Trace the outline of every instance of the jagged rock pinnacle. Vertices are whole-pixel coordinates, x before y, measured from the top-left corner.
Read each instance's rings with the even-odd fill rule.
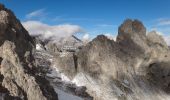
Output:
[[[121,33],[119,34],[124,33],[128,33],[126,34],[131,33],[137,33],[141,35],[145,35],[146,31],[146,29],[142,23],[143,22],[138,21],[140,20],[134,20],[128,19],[124,21],[122,25],[121,23],[121,26],[119,28],[118,33]]]

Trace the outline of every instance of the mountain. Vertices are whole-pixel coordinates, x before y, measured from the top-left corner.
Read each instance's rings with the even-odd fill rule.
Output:
[[[0,70],[0,99],[3,100],[169,100],[170,96],[170,49],[162,37],[162,36],[153,31],[146,33],[147,30],[141,21],[129,19],[125,20],[118,28],[118,35],[115,41],[103,35],[99,35],[91,41],[85,44],[79,39],[73,35],[59,40],[50,39],[46,40],[41,39],[39,36],[30,36],[20,22],[12,12],[1,4],[0,5]]]
[[[70,35],[72,36],[69,36],[55,40],[53,39],[48,38],[50,39],[45,39],[45,40],[43,39],[39,36],[32,36],[36,44],[37,49],[41,49],[46,50],[49,52],[54,53],[56,53],[64,51],[68,51],[72,52],[70,51],[74,52],[79,49],[81,48],[81,45],[82,47],[84,43],[79,39],[75,36],[74,35]]]
[[[38,75],[38,72],[36,67],[34,63],[34,58],[32,54],[33,51],[34,53],[34,43],[32,38],[12,12],[8,9],[3,6],[5,5],[0,4],[0,56],[1,62],[0,73],[1,78],[0,83],[0,87],[1,87],[0,91],[1,95],[2,95],[1,100],[49,100],[58,100],[58,98],[57,94],[54,90],[50,85],[48,81],[43,77],[45,76]]]
[[[61,71],[65,73],[65,75],[69,76],[72,82],[76,83],[79,86],[87,86],[87,91],[90,95],[94,97],[95,100],[168,100],[170,95],[168,95],[170,88],[169,89],[170,80],[169,82],[170,64],[170,52],[166,43],[160,35],[153,31],[146,34],[146,29],[141,21],[128,19],[119,27],[118,34],[116,41],[110,39],[103,35],[98,36],[86,45],[81,48],[78,52],[74,53],[76,60],[71,60],[70,55],[64,58],[69,58],[69,60],[57,57],[57,59],[55,62],[59,61],[58,63],[60,66]],[[61,67],[60,61],[65,64]],[[70,64],[70,62],[74,62],[74,64]],[[58,59],[62,59],[61,61]]]
[[[165,95],[168,93],[169,89],[168,73],[170,72],[168,69],[170,66],[169,62],[170,60],[170,53],[166,44],[162,37],[157,34],[153,32],[146,34],[146,29],[140,21],[136,20],[131,20],[129,19],[124,21],[124,23],[119,27],[118,34],[116,41],[110,40],[104,36],[99,36],[82,49],[78,54],[78,72],[82,72],[87,75],[93,80],[97,80],[95,82],[98,86],[99,90],[103,90],[97,92],[93,94],[97,97],[97,100],[113,100],[109,98],[114,98],[119,100],[134,100],[138,99],[147,100],[163,100],[161,99],[168,100],[169,96]],[[88,81],[85,84],[90,92],[98,91],[91,85]]]

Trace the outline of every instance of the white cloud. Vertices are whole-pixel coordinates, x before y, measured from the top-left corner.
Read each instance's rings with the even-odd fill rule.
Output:
[[[85,34],[84,35],[82,38],[83,41],[86,42],[90,41],[90,35],[87,33]]]
[[[46,24],[43,23],[38,21],[27,21],[22,23],[24,27],[28,30],[29,34],[33,36],[38,35],[42,35],[40,36],[44,39],[52,38],[53,39],[59,39],[61,38],[70,36],[76,33],[83,32],[82,28],[80,26],[76,25],[65,24],[59,25],[53,25],[53,26]]]
[[[170,36],[164,36],[164,38],[165,40],[169,47],[170,45]]]
[[[161,26],[170,25],[170,19],[164,18],[159,18],[161,19],[157,19],[158,25],[159,26]]]
[[[46,9],[38,9],[40,10],[36,10],[26,15],[26,18],[29,19],[36,17],[44,17],[46,15],[45,10]]]
[[[110,33],[103,34],[106,36],[106,37],[112,40],[116,41],[116,36],[111,35]]]

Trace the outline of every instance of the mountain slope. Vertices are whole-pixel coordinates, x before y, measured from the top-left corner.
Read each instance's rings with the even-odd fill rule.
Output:
[[[100,35],[85,45],[82,41],[73,36],[56,41],[52,40],[41,40],[36,37],[31,37],[11,11],[0,4],[0,64],[0,99],[5,100],[67,100],[65,99],[72,100],[169,100],[170,96],[170,50],[163,38],[154,31],[146,33],[146,28],[140,21],[128,19],[121,24],[118,30],[118,35],[116,41],[110,39],[103,35]]]
[[[1,64],[0,71],[1,77],[0,84],[4,91],[0,91],[2,95],[3,94],[5,95],[0,98],[7,100],[56,100],[58,99],[57,95],[53,88],[51,87],[49,83],[43,76],[39,75],[36,67],[34,61],[34,56],[33,58],[32,53],[34,50],[34,44],[33,40],[26,30],[24,28],[19,21],[10,10],[6,8],[1,4],[0,5],[0,52]]]
[[[160,35],[153,32],[146,34],[146,29],[140,21],[136,20],[132,20],[128,19],[119,27],[117,39],[118,40],[114,41],[109,39],[103,35],[100,35],[96,38],[90,42],[76,53],[77,59],[77,66],[75,69],[75,75],[72,81],[81,86],[86,86],[89,94],[93,96],[95,100],[169,100],[168,90],[169,92],[169,77],[170,69],[169,71],[170,66],[169,61],[170,63],[170,53],[167,45]],[[63,66],[63,70],[73,69],[69,65],[67,68]],[[66,76],[68,73],[66,71]]]

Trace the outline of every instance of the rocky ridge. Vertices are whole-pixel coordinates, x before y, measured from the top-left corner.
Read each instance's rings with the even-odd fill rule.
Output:
[[[0,53],[1,62],[0,73],[2,78],[1,79],[1,86],[6,91],[1,91],[5,96],[2,97],[2,99],[9,100],[13,99],[22,100],[57,100],[57,95],[53,88],[51,87],[49,83],[44,77],[37,74],[36,67],[34,63],[34,59],[32,55],[32,53],[34,50],[34,43],[31,37],[21,24],[18,19],[16,19],[15,15],[8,9],[3,6],[5,5],[0,4],[0,49],[1,55]]]
[[[74,53],[74,55],[76,58],[76,62],[70,54],[64,57],[56,56],[55,63],[59,65],[60,70],[64,72],[66,76],[71,76],[70,78],[72,82],[80,86],[87,86],[87,91],[90,95],[94,97],[94,100],[142,100],[140,99],[149,100],[168,100],[169,96],[168,94],[169,88],[169,77],[170,69],[169,71],[170,65],[169,63],[170,59],[170,53],[167,45],[163,38],[154,31],[146,33],[146,29],[141,21],[128,19],[119,27],[118,34],[116,41],[108,39],[106,36],[102,35],[98,36],[86,45],[82,47],[79,51]],[[70,62],[75,62],[75,64],[71,64]],[[62,62],[62,64],[59,63]]]
[[[110,39],[103,35],[100,35],[88,43],[77,50],[73,51],[62,51],[60,45],[47,41],[42,41],[32,38],[16,18],[13,13],[2,5],[0,5],[0,59],[1,63],[0,68],[0,97],[5,100],[64,100],[68,99],[85,100],[157,100],[169,100],[170,96],[169,94],[170,90],[170,52],[169,48],[163,38],[154,31],[146,33],[146,29],[142,22],[135,20],[127,19],[120,26],[118,30],[118,35],[116,41]],[[79,44],[80,41],[73,41],[71,45]],[[64,44],[69,45],[70,41],[65,41]]]

